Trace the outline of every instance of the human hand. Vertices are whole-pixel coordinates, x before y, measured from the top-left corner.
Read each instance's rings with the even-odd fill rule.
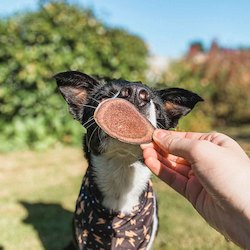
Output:
[[[154,141],[153,143],[141,145],[146,165],[158,176],[170,186],[189,200],[195,208],[208,223],[220,232],[227,238],[242,246],[240,247],[250,248],[250,161],[248,157],[238,144],[234,140],[227,136],[219,133],[204,133],[178,132],[162,130],[156,130],[153,137]]]

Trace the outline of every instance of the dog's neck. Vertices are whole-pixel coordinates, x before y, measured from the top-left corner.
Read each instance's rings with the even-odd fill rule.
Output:
[[[106,152],[100,155],[91,155],[91,162],[95,177],[95,181],[103,196],[103,200],[102,205],[107,208],[126,213],[130,213],[134,207],[139,203],[140,196],[146,187],[151,175],[149,169],[138,159],[142,157],[139,146],[133,146],[129,145],[129,147],[125,144],[111,139],[107,148],[111,148],[113,150],[106,150]]]

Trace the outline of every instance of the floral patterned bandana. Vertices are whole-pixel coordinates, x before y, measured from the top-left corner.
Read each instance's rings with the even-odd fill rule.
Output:
[[[84,250],[86,249],[91,250],[105,250],[110,249],[114,250],[118,249],[121,250],[138,249],[142,250],[146,248],[150,241],[152,232],[154,215],[156,208],[156,203],[151,181],[149,182],[147,187],[140,197],[140,203],[134,207],[132,212],[128,214],[119,213],[101,206],[102,196],[96,185],[90,168],[85,175],[78,199],[77,200],[76,209],[74,218],[76,239],[79,249]]]

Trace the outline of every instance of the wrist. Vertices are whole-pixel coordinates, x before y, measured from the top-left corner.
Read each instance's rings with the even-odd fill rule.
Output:
[[[223,220],[224,222],[224,226],[222,230],[220,232],[224,235],[226,239],[230,240],[244,249],[250,249],[250,199],[249,195],[246,194],[249,192],[241,192],[241,195],[238,196],[238,204],[234,206],[230,207],[230,206],[225,209],[223,209],[226,216],[221,218],[221,222],[218,224],[223,225]],[[250,184],[246,184],[248,185],[242,185],[243,190],[250,190]]]
[[[236,223],[233,223],[232,227],[229,232],[230,234],[228,238],[228,239],[232,240],[235,244],[239,245],[241,248],[246,249],[250,249],[250,218],[246,218],[243,214],[236,214],[235,217],[237,216],[237,218],[234,222]]]

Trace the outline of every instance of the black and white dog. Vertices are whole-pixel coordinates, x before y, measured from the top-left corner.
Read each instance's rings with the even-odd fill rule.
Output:
[[[69,71],[55,75],[59,90],[68,104],[70,113],[85,127],[87,131],[84,137],[84,150],[89,166],[83,181],[77,203],[73,223],[76,249],[151,249],[158,225],[156,200],[150,180],[150,170],[143,164],[142,152],[139,146],[127,144],[111,138],[98,127],[93,118],[94,111],[100,102],[108,98],[124,98],[133,104],[139,111],[146,118],[156,127],[168,129],[176,126],[179,118],[189,113],[198,101],[203,99],[196,94],[186,90],[177,88],[172,88],[161,90],[154,90],[144,85],[140,82],[130,82],[123,80],[115,80],[107,81],[98,79],[76,71]]]

